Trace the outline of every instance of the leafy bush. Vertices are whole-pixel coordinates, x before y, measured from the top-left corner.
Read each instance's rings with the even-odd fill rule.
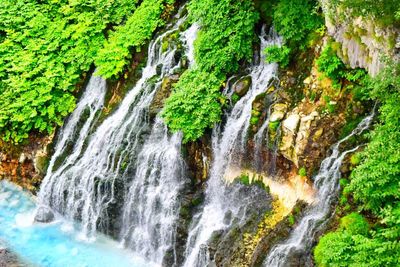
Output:
[[[398,104],[400,100],[400,65],[391,65],[367,85],[372,99],[381,100],[379,122],[370,136],[370,142],[365,150],[360,155],[362,160],[352,173],[350,183],[344,190],[345,195],[352,194],[360,208],[369,212],[374,217],[375,225],[369,230],[369,225],[361,215],[353,213],[341,219],[341,226],[337,231],[327,234],[321,238],[314,252],[316,263],[320,266],[357,266],[361,263],[368,263],[368,266],[400,266],[400,186],[399,182],[400,176],[400,108]]]
[[[184,142],[197,139],[202,136],[205,129],[220,120],[221,112],[221,106],[218,100],[221,96],[219,91],[223,81],[219,79],[211,73],[203,72],[198,69],[193,69],[185,72],[175,86],[172,94],[166,101],[162,116],[164,117],[166,123],[172,131],[182,131],[184,134]]]
[[[351,183],[349,188],[354,194],[355,199],[361,202],[363,208],[373,211],[378,215],[381,208],[387,205],[392,205],[400,200],[399,180],[400,174],[400,107],[398,103],[400,103],[400,66],[391,66],[376,79],[371,83],[371,94],[373,98],[381,100],[383,105],[380,108],[380,122],[371,135],[371,140],[364,152],[361,153],[362,163],[356,168],[351,177]]]
[[[186,71],[182,76],[171,95],[167,100],[163,113],[166,123],[172,131],[182,131],[184,135],[184,142],[192,141],[198,138],[203,134],[204,130],[220,120],[221,112],[221,101],[220,88],[228,73],[238,71],[239,61],[250,59],[252,54],[252,43],[254,35],[254,26],[259,17],[255,11],[252,1],[248,0],[239,1],[227,0],[192,0],[189,5],[189,14],[192,21],[197,22],[201,26],[194,44],[195,52],[196,67]]]
[[[192,0],[189,5],[190,16],[191,20],[200,24],[201,28],[195,42],[195,57],[196,63],[201,70],[215,72],[216,75],[236,72],[239,66],[238,61],[251,59],[252,53],[252,45],[254,34],[254,26],[259,17],[258,13],[255,11],[253,2],[249,0],[236,1],[232,0]]]
[[[109,38],[105,43],[104,47],[99,52],[95,61],[97,68],[97,74],[106,78],[115,77],[120,73],[128,62],[131,55],[131,49],[135,47],[137,51],[151,38],[156,28],[164,23],[161,17],[166,2],[170,2],[172,1],[158,0],[144,0],[134,13],[132,16],[130,16],[124,25],[116,27],[115,31],[111,32]]]
[[[357,213],[351,213],[351,214],[344,216],[340,221],[340,227],[352,234],[361,234],[365,235],[367,234],[369,229],[369,225],[365,218],[361,215]]]
[[[74,109],[76,85],[81,79],[83,73],[88,71],[98,51],[101,47],[105,39],[103,32],[107,25],[119,23],[134,11],[136,1],[118,0],[110,2],[105,0],[93,1],[86,0],[63,2],[55,2],[27,0],[17,0],[15,1],[0,1],[0,115],[0,132],[3,140],[17,142],[27,137],[31,131],[52,132],[56,125],[61,125],[64,117]]]
[[[321,238],[314,251],[314,256],[317,266],[360,266],[360,263],[367,263],[367,266],[398,266],[400,263],[400,247],[398,243],[395,239],[387,238],[388,235],[393,234],[393,230],[398,231],[399,227],[390,231],[380,230],[368,231],[368,224],[362,216],[353,213],[345,217],[347,221],[335,232],[328,233]]]
[[[323,72],[326,76],[333,80],[333,82],[337,83],[342,79],[345,74],[344,75],[345,66],[341,59],[338,57],[336,52],[333,48],[330,42],[328,45],[326,45],[320,56],[316,61],[319,71]]]
[[[282,35],[287,43],[287,46],[294,50],[299,48],[302,49],[306,48],[306,40],[309,34],[320,28],[323,23],[323,18],[319,15],[317,8],[319,3],[315,0],[280,0],[273,10],[273,22],[276,29],[279,34]]]
[[[264,52],[266,55],[266,60],[269,64],[270,63],[276,62],[280,64],[280,66],[284,68],[289,65],[289,57],[291,49],[289,47],[282,45],[284,46],[273,45],[275,46],[270,46],[266,48]]]

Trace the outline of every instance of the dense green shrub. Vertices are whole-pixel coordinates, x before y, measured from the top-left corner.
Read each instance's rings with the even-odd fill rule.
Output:
[[[237,71],[239,66],[238,61],[251,59],[252,53],[252,44],[254,35],[254,26],[259,17],[258,13],[255,11],[253,2],[249,0],[233,1],[235,0],[192,0],[189,5],[189,9],[191,20],[200,24],[201,28],[195,42],[195,57],[196,63],[203,71],[213,71],[217,75],[231,73]]]
[[[361,154],[363,161],[355,170],[351,175],[352,180],[349,188],[354,194],[355,199],[361,202],[363,208],[370,210],[378,214],[382,207],[396,203],[400,200],[400,153],[400,84],[399,67],[392,66],[371,83],[371,93],[373,98],[378,99],[382,102],[380,109],[380,122],[376,127],[371,136],[371,140],[364,152]]]
[[[47,1],[19,0],[15,1],[0,1],[0,129],[0,134],[3,139],[18,142],[27,137],[30,131],[52,132],[56,125],[61,125],[64,117],[73,110],[75,103],[75,98],[73,94],[83,72],[88,71],[93,60],[105,39],[103,31],[108,24],[119,23],[135,9],[135,1],[120,0],[112,1],[101,0],[96,2],[90,1],[51,2]]]
[[[369,229],[369,225],[365,218],[361,215],[357,213],[352,213],[348,215],[347,215],[340,219],[340,227],[352,234],[361,234],[365,235],[367,234]]]
[[[310,34],[320,28],[323,23],[323,17],[318,12],[318,1],[314,0],[280,0],[273,10],[273,23],[275,28],[280,35],[284,37],[287,46],[294,50],[299,48],[302,49],[306,48],[307,44],[306,40]]]
[[[400,262],[400,247],[396,239],[398,237],[399,227],[373,230],[367,233],[368,228],[368,224],[362,216],[353,213],[343,218],[349,219],[347,226],[350,229],[347,229],[342,225],[337,231],[329,233],[322,237],[319,242],[314,251],[314,258],[318,266],[372,266],[376,267],[385,266],[399,266]],[[391,235],[396,236],[395,238],[389,237]],[[397,231],[396,235],[393,233]],[[353,218],[348,218],[350,216]]]
[[[264,52],[266,56],[266,62],[271,63],[275,62],[280,64],[281,65],[279,66],[284,68],[289,65],[289,58],[291,49],[285,45],[281,46],[275,45],[274,46],[270,46],[266,48]]]
[[[168,0],[144,0],[137,9],[132,16],[129,17],[124,25],[116,27],[115,31],[111,32],[109,37],[104,46],[99,52],[96,58],[97,74],[107,78],[114,77],[120,73],[124,68],[132,54],[130,49],[135,48],[138,50],[151,38],[156,28],[164,23],[163,19],[161,17],[165,4],[170,4],[174,1]]]
[[[303,177],[307,176],[307,172],[305,167],[301,167],[299,170],[298,174]]]
[[[376,78],[365,84],[372,98],[381,101],[379,121],[370,136],[370,142],[364,151],[360,153],[361,161],[357,160],[358,165],[352,173],[350,183],[345,189],[345,195],[351,194],[361,209],[371,213],[369,217],[374,217],[375,224],[368,231],[368,224],[357,215],[351,214],[341,219],[341,227],[336,231],[322,237],[314,252],[316,262],[320,266],[358,266],[362,263],[368,263],[368,266],[400,266],[400,151],[400,90],[400,65],[390,65]]]
[[[185,142],[194,140],[200,137],[206,128],[211,127],[216,122],[220,120],[221,110],[221,101],[220,88],[227,75],[238,70],[240,61],[250,59],[252,54],[252,45],[254,34],[254,26],[259,17],[254,8],[253,2],[249,0],[236,1],[232,0],[192,0],[189,4],[189,14],[192,21],[197,23],[201,26],[194,44],[196,66],[184,73],[166,103],[163,114],[166,122],[171,130],[183,132]]]
[[[318,69],[331,79],[336,83],[337,83],[342,79],[345,74],[345,66],[341,59],[337,56],[337,52],[333,49],[332,44],[333,43],[328,43],[323,50],[320,55],[316,62]]]
[[[203,72],[198,69],[193,69],[185,72],[175,86],[173,94],[167,99],[163,113],[165,121],[172,131],[182,131],[184,134],[184,142],[197,139],[202,135],[204,130],[211,125],[220,120],[221,112],[220,102],[218,101],[221,97],[220,88],[223,81],[211,73]]]

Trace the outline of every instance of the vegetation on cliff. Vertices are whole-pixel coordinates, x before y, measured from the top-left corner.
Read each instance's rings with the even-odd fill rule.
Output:
[[[400,235],[400,153],[400,108],[398,104],[400,100],[400,65],[390,65],[376,78],[364,84],[364,89],[371,99],[377,100],[381,103],[379,121],[374,130],[369,136],[371,141],[361,155],[361,162],[351,174],[350,183],[344,188],[344,194],[349,198],[354,198],[355,205],[354,209],[360,213],[353,213],[343,218],[339,229],[322,237],[315,251],[316,262],[321,266],[355,266],[361,262],[367,262],[369,266],[396,266],[400,264],[400,247],[399,243]],[[343,223],[351,216],[354,222],[344,225]],[[370,221],[370,225],[366,224],[365,217]]]
[[[255,10],[253,3],[249,0],[238,1],[228,0],[219,1],[215,0],[192,0],[189,5],[190,20],[201,25],[194,45],[195,49],[195,65],[183,75],[181,80],[177,83],[172,94],[167,101],[163,115],[166,122],[172,131],[177,131],[181,130],[184,134],[184,141],[193,141],[203,135],[204,130],[220,120],[221,114],[222,97],[219,92],[228,74],[232,74],[238,70],[240,61],[252,59],[252,45],[254,38],[254,26],[258,19],[258,14]]]
[[[137,1],[123,0],[108,1],[104,0],[96,1],[85,0],[75,1],[46,1],[18,0],[18,1],[0,1],[0,135],[3,140],[17,142],[27,138],[30,132],[44,132],[51,133],[57,125],[61,125],[64,118],[75,108],[75,97],[78,85],[95,60],[99,67],[99,73],[107,77],[118,73],[123,69],[132,47],[138,48],[151,37],[155,28],[161,24],[160,13],[172,1],[152,0],[144,0],[135,12]],[[113,34],[113,25],[124,24],[116,29]],[[106,35],[110,35],[110,41],[106,40]]]

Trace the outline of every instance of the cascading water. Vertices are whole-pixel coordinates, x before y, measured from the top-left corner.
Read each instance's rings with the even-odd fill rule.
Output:
[[[106,81],[99,77],[92,76],[89,81],[81,98],[74,111],[69,118],[66,124],[62,128],[58,135],[59,137],[56,144],[55,151],[50,161],[46,176],[40,193],[46,192],[44,197],[42,197],[44,203],[53,203],[53,195],[46,194],[49,187],[62,186],[53,184],[57,180],[49,178],[53,176],[60,176],[61,173],[75,162],[81,153],[86,139],[101,108],[103,107],[106,90]],[[62,158],[63,154],[67,152],[72,145],[72,151],[63,160]],[[55,168],[57,162],[60,166],[56,171]]]
[[[228,229],[234,224],[239,224],[244,223],[248,207],[260,205],[257,196],[261,195],[256,188],[246,188],[252,192],[243,192],[244,186],[239,184],[227,185],[224,179],[225,175],[229,172],[231,167],[240,163],[238,159],[245,149],[246,144],[247,132],[249,127],[252,107],[252,103],[258,95],[266,91],[271,80],[275,77],[277,69],[277,64],[267,64],[262,54],[259,64],[252,66],[249,71],[249,75],[252,79],[252,84],[249,90],[234,106],[231,111],[226,114],[227,118],[225,128],[219,126],[214,129],[212,138],[213,154],[214,155],[211,170],[210,177],[207,183],[206,196],[205,203],[202,211],[193,218],[193,222],[190,228],[186,250],[186,259],[184,265],[189,267],[198,266],[207,266],[210,262],[210,256],[208,252],[207,245],[213,234],[217,231]],[[261,43],[261,52],[267,46],[279,43],[280,39],[273,33],[266,37],[264,30],[260,37]],[[232,95],[232,87],[228,86],[224,91],[225,95]]]
[[[175,239],[176,218],[179,212],[179,202],[177,198],[185,180],[185,164],[180,154],[182,138],[180,134],[175,134],[169,138],[167,128],[162,121],[158,118],[153,128],[152,133],[144,145],[142,150],[138,156],[138,162],[135,177],[130,187],[125,203],[123,218],[122,238],[125,244],[141,255],[143,255],[156,261],[163,258],[166,251],[173,246]]]
[[[274,246],[264,262],[263,266],[269,267],[290,266],[288,262],[289,257],[296,253],[301,253],[310,249],[315,238],[316,233],[324,227],[330,214],[331,208],[339,191],[340,167],[345,156],[357,150],[359,146],[352,149],[340,152],[340,145],[352,137],[360,134],[369,127],[373,119],[374,113],[363,119],[355,129],[346,137],[335,144],[332,148],[332,154],[322,162],[319,172],[314,179],[314,186],[317,191],[317,202],[310,207],[306,212],[304,216],[285,242]]]
[[[123,221],[121,233],[121,238],[124,244],[140,254],[161,265],[163,257],[167,251],[173,251],[173,262],[176,262],[177,258],[174,248],[176,228],[176,223],[179,213],[180,201],[178,196],[184,185],[188,180],[186,179],[185,164],[181,154],[181,146],[182,138],[181,134],[175,134],[169,137],[167,127],[159,117],[157,117],[152,129],[151,133],[144,144],[137,158],[134,177],[124,201],[123,216]],[[193,24],[190,28],[180,34],[183,41],[186,46],[186,55],[189,61],[189,66],[194,63],[193,52],[193,43],[196,36],[197,29],[197,25]]]
[[[185,181],[183,160],[180,155],[181,134],[176,134],[169,137],[166,127],[158,117],[151,131],[148,110],[163,78],[173,74],[182,66],[176,43],[170,43],[166,50],[162,43],[164,38],[177,31],[186,18],[182,17],[167,27],[167,31],[150,43],[148,50],[148,60],[141,77],[128,93],[116,111],[102,122],[92,134],[83,128],[78,130],[77,122],[84,113],[76,110],[62,131],[71,134],[61,136],[56,147],[56,153],[52,160],[40,192],[41,204],[49,206],[70,220],[78,219],[81,221],[84,235],[90,238],[96,235],[96,229],[122,238],[123,243],[131,248],[137,253],[153,262],[160,264],[165,251],[173,246],[175,221],[179,212],[179,203],[178,194]],[[196,27],[192,27],[181,35],[180,41],[186,45],[189,61],[193,61],[192,48]],[[74,141],[79,130],[79,141],[74,148],[72,154],[68,155],[57,168],[55,163],[65,152],[65,144]],[[88,106],[88,96],[84,95],[78,106]],[[89,129],[92,122],[86,121]],[[96,95],[103,100],[105,96]]]

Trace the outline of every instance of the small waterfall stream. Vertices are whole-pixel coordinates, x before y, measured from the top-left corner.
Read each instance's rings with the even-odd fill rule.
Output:
[[[269,84],[276,74],[277,68],[277,64],[269,64],[265,63],[265,57],[261,56],[260,62],[250,68],[249,75],[252,79],[252,84],[249,90],[233,107],[226,115],[227,119],[226,123],[224,127],[220,125],[214,129],[212,138],[213,160],[211,168],[210,177],[207,184],[205,204],[201,212],[193,217],[193,222],[190,229],[186,251],[186,259],[184,266],[190,267],[199,266],[207,266],[210,262],[210,256],[208,253],[207,244],[214,233],[221,230],[228,229],[234,224],[239,224],[244,223],[248,207],[258,207],[257,195],[260,195],[256,188],[246,188],[251,191],[243,192],[244,186],[239,184],[227,185],[224,179],[225,175],[229,172],[231,167],[240,167],[240,157],[245,149],[252,108],[252,103],[259,94],[263,93],[267,89]],[[260,37],[261,43],[261,52],[266,47],[273,44],[279,43],[280,39],[274,34],[267,36],[263,30]],[[232,95],[232,88],[229,81],[227,86],[224,91],[225,95]]]
[[[163,39],[172,33],[179,32],[179,27],[185,21],[186,17],[177,18],[181,15],[182,8],[173,24],[167,26],[166,31],[151,42],[148,49],[148,60],[141,77],[127,94],[117,109],[100,124],[92,134],[90,130],[95,120],[95,115],[103,104],[105,91],[105,82],[99,78],[92,77],[85,93],[63,129],[56,146],[56,150],[41,188],[40,195],[41,204],[48,206],[69,220],[78,220],[82,221],[83,234],[92,241],[98,230],[120,237],[123,244],[131,249],[137,254],[157,264],[161,264],[164,254],[173,247],[175,231],[175,222],[179,213],[180,201],[178,195],[186,181],[184,162],[180,154],[181,146],[181,134],[169,135],[166,127],[158,115],[152,129],[148,111],[157,90],[161,85],[163,78],[173,74],[181,67],[181,59],[175,43],[169,43],[167,50],[162,44]],[[185,46],[188,59],[193,62],[193,44],[198,26],[194,26],[179,35],[180,42]],[[79,121],[84,120],[87,108],[90,108],[90,114],[84,125],[80,127]],[[66,151],[67,144],[72,143],[79,136],[71,152]],[[64,159],[60,160],[64,154],[68,154]]]
[[[167,128],[162,121],[158,118],[149,137],[138,156],[138,164],[136,171],[135,177],[130,186],[128,194],[125,200],[122,229],[122,240],[129,247],[140,254],[157,261],[157,259],[162,259],[165,253],[175,241],[176,226],[175,225],[179,210],[179,205],[178,196],[185,180],[185,165],[181,155],[181,134],[175,134],[169,138]]]
[[[264,262],[263,266],[270,267],[291,266],[288,262],[289,257],[293,254],[310,250],[316,234],[319,230],[323,229],[328,220],[334,202],[337,196],[339,190],[340,168],[342,162],[346,155],[357,150],[360,146],[341,152],[340,151],[340,145],[352,137],[360,134],[370,126],[374,116],[374,111],[370,115],[363,119],[353,131],[347,136],[332,146],[332,152],[330,156],[323,160],[319,172],[314,178],[314,186],[317,191],[317,202],[310,207],[286,241],[273,247],[271,251]]]

